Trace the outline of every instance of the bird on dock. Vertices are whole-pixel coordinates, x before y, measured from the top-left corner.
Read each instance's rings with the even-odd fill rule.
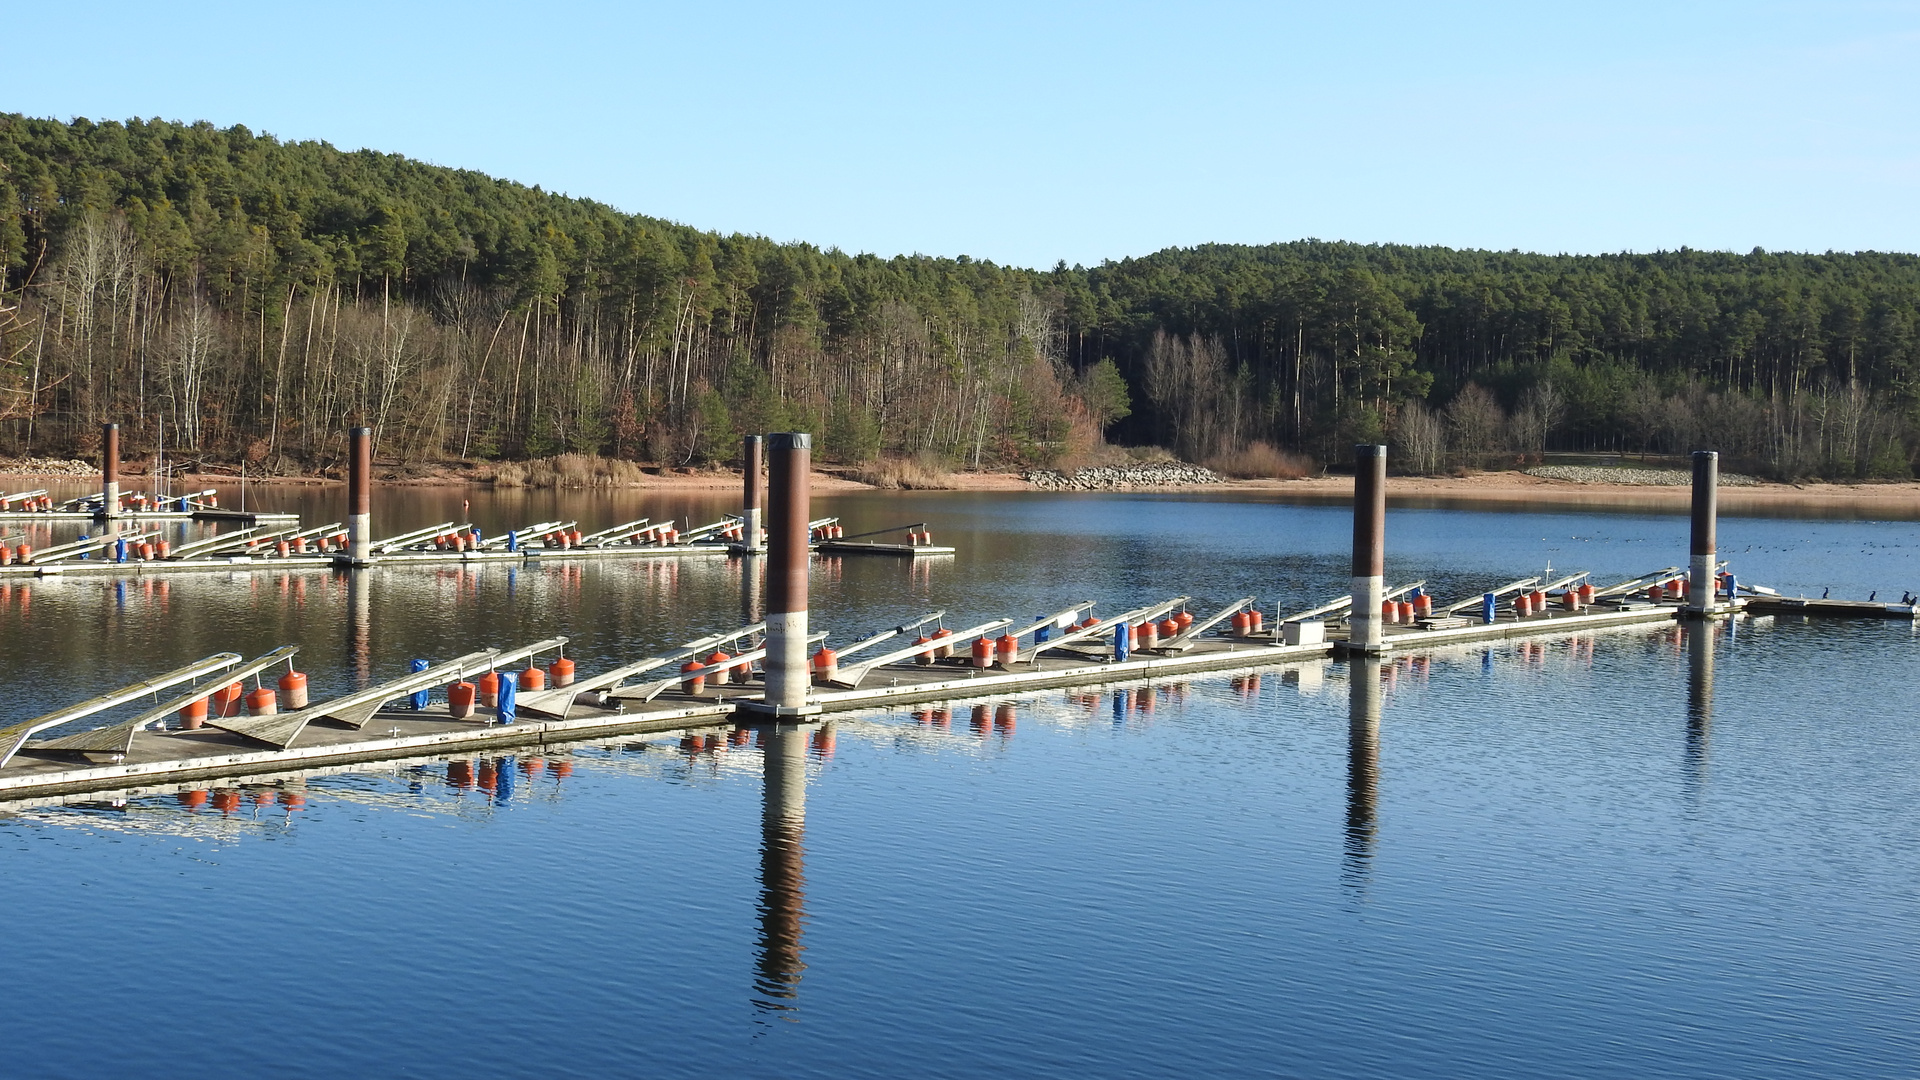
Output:
[[[1873,602],[1877,601],[1877,590],[1870,593],[1869,602]]]
[[[1823,589],[1822,599],[1826,599],[1829,598],[1830,591],[1830,587]]]

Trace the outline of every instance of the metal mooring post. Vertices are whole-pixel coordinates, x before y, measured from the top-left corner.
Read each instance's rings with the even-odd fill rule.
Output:
[[[1355,447],[1355,479],[1353,508],[1352,603],[1347,649],[1367,653],[1378,653],[1386,648],[1383,636],[1385,478],[1387,448],[1383,445],[1361,445]]]

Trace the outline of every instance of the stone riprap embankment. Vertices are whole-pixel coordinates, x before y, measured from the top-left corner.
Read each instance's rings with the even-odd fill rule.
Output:
[[[1691,470],[1614,466],[1585,466],[1551,465],[1525,469],[1527,475],[1578,483],[1599,483],[1644,486],[1690,486],[1692,478]],[[1757,478],[1722,471],[1719,475],[1719,484],[1726,487],[1755,486],[1761,483]]]
[[[1022,479],[1038,488],[1053,491],[1094,491],[1165,487],[1178,487],[1223,483],[1222,478],[1209,469],[1200,466],[1178,462],[1084,468],[1068,474],[1053,470],[1034,470],[1024,473]]]
[[[44,458],[22,458],[12,459],[0,458],[0,475],[46,476],[50,477],[71,476],[78,477],[99,475],[100,467],[99,463],[68,459]]]

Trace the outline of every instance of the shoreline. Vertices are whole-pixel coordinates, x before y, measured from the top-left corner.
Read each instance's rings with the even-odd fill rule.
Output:
[[[1583,482],[1535,476],[1516,470],[1457,477],[1389,476],[1387,497],[1399,501],[1465,504],[1682,508],[1690,503],[1688,486]],[[1763,483],[1720,488],[1718,498],[1723,509],[1795,507],[1885,512],[1920,518],[1920,480],[1859,483]],[[649,473],[644,480],[614,485],[547,487],[498,485],[489,478],[446,471],[428,475],[377,478],[383,486],[400,487],[582,492],[649,491],[672,493],[734,492],[743,484],[738,470],[686,470]],[[1343,501],[1352,498],[1353,478],[1335,474],[1296,479],[1227,480],[1220,483],[1130,487],[1058,494],[1199,494],[1277,496],[1319,501]],[[1043,492],[1014,471],[956,472],[944,478],[947,487],[911,489],[913,495]],[[830,467],[813,471],[813,490],[829,494],[891,490],[852,479],[845,468]],[[289,488],[343,486],[345,480],[324,476],[247,476],[248,487]],[[85,484],[90,475],[51,471],[0,471],[0,492],[18,486],[9,480]],[[242,478],[235,472],[177,474],[177,484],[237,488]]]

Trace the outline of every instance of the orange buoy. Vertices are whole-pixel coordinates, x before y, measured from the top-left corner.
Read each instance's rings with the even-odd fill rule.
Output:
[[[952,630],[941,626],[932,636],[936,644],[934,651],[934,656],[939,659],[949,658],[952,654],[952,647],[950,642],[944,639],[952,638]]]
[[[320,552],[325,553],[332,551],[332,543],[330,537],[323,537],[318,538],[316,546]]]
[[[1251,623],[1250,614],[1244,610],[1236,613],[1232,616],[1231,624],[1233,636],[1242,637],[1247,636]]]
[[[698,671],[702,666],[699,661],[690,659],[682,665],[683,680],[682,687],[684,693],[690,696],[700,695],[705,685],[705,675],[687,675],[686,673]]]
[[[829,682],[837,676],[837,652],[824,646],[813,655],[811,662],[815,684],[823,684]]]
[[[289,709],[304,709],[308,703],[308,679],[304,673],[290,670],[279,678],[278,685],[281,692],[285,697]]]
[[[1159,636],[1158,623],[1152,620],[1148,620],[1136,627],[1137,637],[1137,644],[1134,648],[1153,649],[1158,648]]]
[[[1596,589],[1589,583],[1583,583],[1578,587],[1579,601],[1582,607],[1590,606],[1594,601]]]
[[[468,538],[466,534],[462,533],[455,533],[451,539],[451,545],[456,552],[464,552],[468,546]]]
[[[170,552],[170,544],[167,540],[162,540],[157,543],[156,548],[157,557],[162,560],[169,558]]]
[[[546,674],[539,666],[530,666],[529,668],[519,673],[517,679],[518,689],[523,692],[541,690],[545,688]]]
[[[1182,628],[1177,620],[1173,618],[1162,619],[1159,625],[1159,636],[1163,639],[1171,639],[1179,634]]]
[[[349,541],[349,534],[345,531],[337,533],[334,537],[334,542],[337,547],[346,548]]]
[[[1250,625],[1250,632],[1257,634],[1264,632],[1264,620],[1262,612],[1258,609],[1249,609]]]
[[[731,671],[732,680],[736,683],[743,685],[751,683],[752,679],[752,661],[743,661],[734,665]]]
[[[1540,590],[1534,590],[1531,595],[1532,608],[1536,611],[1544,611],[1546,604],[1546,595],[1544,591]]]
[[[182,727],[188,730],[198,729],[202,726],[209,713],[209,704],[206,698],[202,698],[188,704],[179,710]]]
[[[1394,600],[1383,601],[1381,613],[1383,621],[1387,624],[1398,624],[1398,605]]]
[[[1414,603],[1407,601],[1400,601],[1397,605],[1397,621],[1404,625],[1411,625],[1414,617]]]
[[[477,691],[474,683],[459,681],[449,686],[447,691],[450,715],[456,719],[463,719],[473,715]]]
[[[1661,601],[1665,598],[1665,593],[1660,585],[1656,584],[1647,588],[1646,595],[1649,600],[1657,603]]]
[[[575,663],[570,659],[562,656],[555,659],[550,665],[548,670],[551,677],[552,685],[557,688],[571,686],[575,680]]]
[[[277,698],[274,690],[266,687],[259,687],[245,694],[246,711],[249,716],[272,716],[277,714]]]
[[[10,565],[13,561],[13,552],[11,547],[4,545],[0,545],[0,566]]]
[[[731,669],[723,666],[709,675],[710,680],[715,686],[726,685],[730,682]],[[705,662],[707,666],[724,665],[733,658],[728,653],[718,650],[708,656]]]
[[[500,683],[500,677],[497,672],[489,671],[478,680],[478,690],[481,706],[492,708],[498,706],[498,690]]]
[[[974,640],[971,649],[972,665],[977,668],[985,668],[989,666],[992,660],[993,652],[993,645],[988,639],[982,637]]]
[[[238,716],[242,707],[243,684],[237,682],[217,690],[211,696],[211,707],[215,716],[223,718],[229,718]]]
[[[995,654],[997,662],[1003,667],[1010,667],[1016,661],[1018,654],[1018,639],[1010,634],[1003,634],[995,643]]]
[[[1517,616],[1525,617],[1531,614],[1531,595],[1522,593],[1514,599],[1514,609]]]
[[[142,561],[148,561],[152,559],[153,549],[151,543],[146,541],[142,541],[136,544],[135,551],[138,559]]]
[[[1414,600],[1414,613],[1416,617],[1421,618],[1430,617],[1432,612],[1432,600],[1430,595],[1423,592]]]
[[[27,543],[21,543],[15,549],[15,561],[25,564],[32,562],[33,552],[33,547]]]
[[[1577,589],[1569,588],[1561,595],[1562,605],[1566,610],[1573,611],[1578,610],[1579,602],[1579,594]]]
[[[915,659],[918,664],[924,666],[933,664],[934,650],[928,647],[915,654]],[[925,635],[920,635],[915,642],[915,646],[929,646],[932,639]]]
[[[275,547],[275,554],[280,557],[287,557],[291,551],[291,546],[289,542],[283,539],[276,542]]]

